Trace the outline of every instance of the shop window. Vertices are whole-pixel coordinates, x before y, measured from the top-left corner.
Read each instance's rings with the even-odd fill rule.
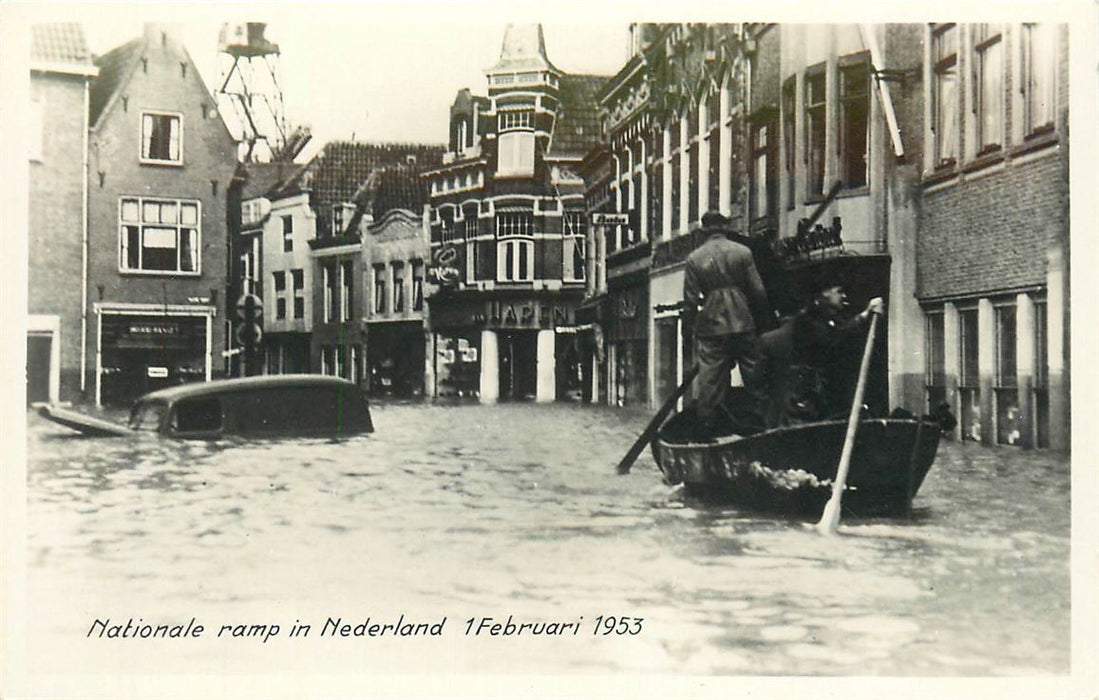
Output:
[[[305,301],[304,288],[304,271],[301,269],[295,269],[291,271],[293,287],[294,319],[300,319],[304,318]]]
[[[807,193],[810,198],[819,197],[824,193],[826,116],[826,76],[822,66],[807,73],[806,80],[805,112],[806,116],[806,159],[808,176]]]
[[[424,296],[423,292],[424,274],[424,264],[422,260],[412,260],[412,311],[422,311],[424,306]]]
[[[842,67],[839,71],[839,141],[840,173],[844,186],[849,189],[863,187],[868,184],[868,162],[869,72],[869,65],[864,57],[856,63]]]
[[[945,348],[944,315],[941,310],[927,312],[925,319],[926,340],[925,355],[925,385],[928,411],[933,411],[942,403],[947,402],[947,389],[945,371]]]
[[[287,290],[286,281],[286,275],[285,271],[277,271],[272,274],[274,290],[276,298],[275,319],[285,319],[287,310],[287,301],[286,294]]]
[[[973,39],[974,99],[973,104],[975,123],[977,130],[977,156],[997,150],[1003,145],[1004,105],[1004,70],[1002,33],[998,24],[978,24],[973,29]]]
[[[959,412],[963,439],[977,441],[981,440],[979,375],[978,362],[978,311],[974,308],[958,311],[959,320],[961,372],[959,387]]]
[[[182,164],[182,116],[178,114],[149,112],[142,112],[141,141],[141,162],[164,164]]]
[[[119,266],[121,271],[132,272],[197,274],[200,268],[200,205],[198,201],[139,198],[121,198],[119,211],[120,225],[120,255]]]
[[[956,163],[958,151],[958,101],[959,87],[958,72],[957,27],[954,23],[932,25],[931,34],[931,121],[934,161],[934,168],[949,167]]]
[[[498,163],[497,174],[507,176],[528,176],[533,174],[535,142],[535,134],[533,128],[533,112],[529,111],[502,112],[499,117],[498,152]]]
[[[289,215],[281,216],[282,222],[282,226],[283,248],[284,252],[293,252],[293,218]]]
[[[386,310],[386,269],[384,264],[375,264],[373,268],[373,309],[375,314],[384,314]]]
[[[1022,75],[1020,89],[1024,99],[1023,119],[1024,125],[1024,136],[1029,137],[1050,131],[1054,128],[1054,109],[1056,101],[1056,67],[1057,63],[1056,40],[1056,26],[1049,24],[1024,24],[1021,31],[1022,59]]]
[[[996,436],[998,444],[1015,445],[1021,443],[1023,423],[1020,411],[1016,370],[1016,306],[1007,304],[994,307],[995,341],[995,382],[994,389],[996,409]]]

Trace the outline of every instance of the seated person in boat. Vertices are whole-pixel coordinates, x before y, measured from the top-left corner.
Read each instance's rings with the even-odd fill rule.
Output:
[[[849,411],[856,378],[849,370],[852,358],[857,359],[871,313],[884,313],[884,301],[879,297],[872,299],[862,312],[849,319],[845,313],[849,304],[843,285],[832,282],[822,282],[814,291],[807,306],[786,321],[776,330],[761,335],[761,340],[770,392],[767,422],[772,427],[801,424],[845,415]]]

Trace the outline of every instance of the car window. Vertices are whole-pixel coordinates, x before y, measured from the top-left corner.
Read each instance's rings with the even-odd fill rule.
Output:
[[[164,412],[166,407],[164,403],[156,401],[140,402],[132,410],[129,422],[129,427],[134,430],[145,432],[155,432],[159,431]]]
[[[223,412],[221,401],[216,398],[200,398],[180,401],[174,410],[171,422],[172,430],[179,433],[206,432],[216,432],[222,430],[223,420]]]

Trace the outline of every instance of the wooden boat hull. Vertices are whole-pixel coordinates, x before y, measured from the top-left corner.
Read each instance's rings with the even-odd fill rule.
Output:
[[[832,481],[835,477],[846,432],[846,421],[834,420],[769,430],[747,437],[727,436],[710,443],[668,441],[662,432],[652,444],[653,455],[669,485],[684,484],[691,495],[759,510],[819,515],[830,494]],[[940,425],[930,420],[905,419],[863,419],[859,426],[842,503],[844,515],[895,515],[907,512],[934,460],[940,437]]]

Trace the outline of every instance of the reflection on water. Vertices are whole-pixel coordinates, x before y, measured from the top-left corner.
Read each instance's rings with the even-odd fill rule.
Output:
[[[648,420],[644,413],[561,405],[450,406],[393,404],[374,407],[376,434],[343,441],[179,442],[154,438],[84,439],[31,416],[29,439],[29,609],[35,620],[31,656],[44,666],[78,670],[80,662],[138,672],[189,669],[351,669],[364,671],[581,672],[629,671],[708,674],[937,675],[1068,673],[1069,653],[1069,473],[1065,458],[946,442],[916,502],[913,520],[846,522],[843,537],[821,538],[800,522],[689,502],[678,489],[663,486],[647,453],[624,478],[613,467]],[[172,623],[194,617],[211,629],[209,640],[141,642],[141,654],[119,653],[131,641],[93,642],[83,638],[95,618]],[[448,618],[440,639],[330,639],[316,636],[326,620],[395,622],[400,615],[422,623]],[[509,639],[464,635],[467,619],[582,622],[576,637]],[[268,641],[216,639],[214,629],[245,623],[280,623],[284,633]],[[597,636],[590,633],[600,615],[643,619],[641,634]],[[308,638],[289,639],[287,630],[296,621],[314,625]]]

